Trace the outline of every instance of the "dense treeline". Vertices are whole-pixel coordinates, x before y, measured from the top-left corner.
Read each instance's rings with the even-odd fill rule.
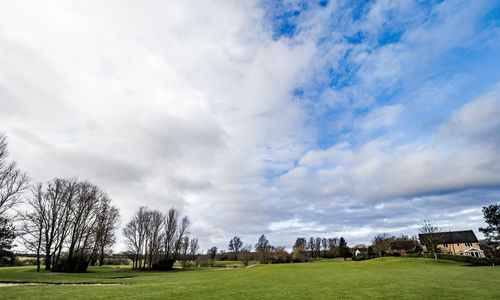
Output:
[[[25,173],[18,169],[16,163],[7,160],[7,143],[4,135],[0,133],[0,264],[16,262],[12,251],[14,238],[19,235],[27,250],[36,253],[36,262],[38,272],[43,258],[46,270],[70,272],[85,272],[89,264],[103,263],[106,253],[111,253],[111,248],[115,241],[115,231],[118,224],[119,210],[111,204],[111,198],[97,186],[85,180],[57,178],[45,184],[28,185],[28,178]],[[23,201],[25,210],[13,215],[13,206]],[[11,220],[18,218],[21,222],[20,228],[15,228]]]
[[[190,240],[188,234],[189,221],[187,217],[182,217],[178,210],[172,208],[165,214],[157,210],[151,210],[146,207],[140,207],[133,217],[131,221],[126,224],[123,233],[127,243],[129,256],[133,262],[133,267],[139,269],[146,269],[169,270],[173,268],[175,261],[180,260],[185,267],[188,261],[194,261],[199,249],[198,240],[194,238]]]
[[[70,272],[85,272],[89,264],[94,264],[98,261],[102,265],[105,254],[115,242],[115,231],[119,217],[119,210],[111,204],[111,198],[98,187],[87,181],[82,181],[75,179],[54,179],[45,185],[37,184],[32,189],[31,196],[27,200],[28,210],[22,214],[24,222],[22,226],[23,238],[26,248],[36,253],[38,269],[40,268],[40,258],[43,253],[46,270]]]

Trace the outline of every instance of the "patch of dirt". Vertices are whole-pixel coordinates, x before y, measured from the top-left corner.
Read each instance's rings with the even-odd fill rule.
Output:
[[[119,285],[124,285],[121,283],[69,283],[39,282],[0,282],[0,287],[16,286],[29,285],[60,285],[81,286],[90,286]]]

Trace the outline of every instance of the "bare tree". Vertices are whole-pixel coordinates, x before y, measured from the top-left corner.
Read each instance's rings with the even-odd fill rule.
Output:
[[[295,243],[293,247],[294,248],[300,247],[301,246],[305,248],[306,248],[307,242],[305,238],[304,237],[301,237],[297,238]]]
[[[318,258],[320,258],[321,254],[321,247],[322,239],[319,237],[317,237],[314,241],[314,248],[315,256]]]
[[[229,251],[231,251],[234,253],[234,257],[237,258],[238,256],[239,251],[240,251],[243,245],[243,243],[241,240],[238,236],[235,236],[230,240],[229,245]]]
[[[189,221],[187,217],[180,219],[180,212],[172,207],[166,215],[165,226],[164,252],[164,256],[162,259],[161,268],[171,270],[173,266],[179,255],[181,243],[185,235],[189,234],[188,233],[187,229],[189,225]]]
[[[85,272],[90,262],[101,252],[101,253],[114,242],[114,232],[119,214],[117,209],[110,205],[110,198],[96,186],[86,181],[79,181],[75,179],[53,179],[45,187],[41,184],[35,185],[32,191],[32,196],[28,198],[27,203],[28,210],[22,214],[24,220],[23,227],[23,239],[27,248],[36,250],[39,262],[42,251],[45,256],[45,266],[47,270],[73,272]]]
[[[437,247],[441,240],[441,236],[439,232],[441,230],[436,226],[429,220],[424,220],[421,225],[419,232],[420,243],[426,246],[427,251],[433,253],[435,260],[439,260],[437,255],[438,249]]]
[[[196,238],[192,238],[190,244],[190,260],[194,262],[196,259],[197,254],[199,249],[198,239]]]
[[[93,257],[99,260],[99,265],[102,266],[104,262],[105,255],[106,253],[116,241],[115,232],[118,226],[119,214],[118,208],[111,206],[110,201],[112,200],[106,195],[104,195],[100,205],[95,231],[95,244],[93,252]]]
[[[324,238],[322,238],[321,242],[323,250],[322,255],[320,256],[325,257],[327,256],[326,254],[328,250],[328,239]]]
[[[251,256],[251,245],[246,245],[248,246],[243,247],[240,251],[237,258],[239,260],[243,263],[244,266],[248,266]]]
[[[149,240],[150,244],[149,249],[149,266],[152,267],[154,262],[158,261],[162,252],[163,246],[163,241],[165,234],[163,229],[165,218],[164,214],[157,210],[154,210],[150,212],[149,230],[150,236]]]
[[[22,192],[26,189],[28,182],[28,178],[25,173],[18,169],[15,162],[10,162],[7,160],[8,154],[6,136],[0,133],[0,217],[9,209],[17,203]]]
[[[134,252],[135,256],[133,268],[142,268],[142,260],[144,256],[144,249],[147,221],[148,209],[142,205],[129,223],[127,223],[123,231],[125,238],[130,250]]]
[[[307,248],[309,251],[309,256],[312,258],[314,258],[315,241],[313,237],[310,237],[308,242],[307,244]]]
[[[21,238],[26,249],[36,253],[37,269],[38,273],[40,270],[40,266],[43,240],[44,220],[45,214],[42,210],[44,209],[44,201],[43,184],[37,184],[31,188],[31,196],[27,200],[27,205],[32,209],[22,213],[21,217],[24,221],[21,228]]]
[[[286,263],[288,260],[288,253],[283,246],[278,246],[273,250],[271,255],[272,255],[273,260],[277,263]]]
[[[255,244],[255,249],[258,255],[261,262],[262,263],[268,263],[270,256],[271,252],[274,248],[272,247],[267,239],[264,234],[260,236],[258,241],[256,245]]]
[[[218,251],[217,247],[214,246],[207,250],[207,254],[208,254],[210,258],[212,268],[214,266],[214,262]]]
[[[292,254],[292,260],[298,262],[305,262],[307,259],[307,251],[305,247],[302,244],[295,247],[294,248]]]
[[[188,236],[184,236],[184,237],[181,244],[181,253],[180,258],[181,264],[183,268],[186,268],[189,261],[189,247],[190,245],[189,238]]]
[[[382,234],[379,234],[375,236],[372,242],[372,247],[375,252],[381,257],[385,252],[389,250],[391,242],[394,241],[394,237],[390,236],[386,233]]]
[[[339,256],[339,239],[335,237],[336,238],[328,238],[328,244],[329,250],[331,257],[335,257]]]

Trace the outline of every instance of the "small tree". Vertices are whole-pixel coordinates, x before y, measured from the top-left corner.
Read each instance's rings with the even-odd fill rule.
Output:
[[[434,254],[435,260],[439,260],[437,254],[438,250],[437,246],[440,242],[441,238],[439,234],[439,228],[433,225],[430,220],[424,220],[421,226],[419,231],[420,235],[419,234],[421,244],[425,245],[428,251]]]
[[[214,266],[214,262],[218,251],[217,247],[213,246],[215,247],[213,247],[209,249],[208,248],[207,254],[208,254],[210,258],[212,268]]]
[[[198,251],[199,250],[199,246],[198,239],[196,238],[192,238],[190,244],[190,248],[189,252],[190,260],[194,262],[196,260]]]
[[[238,236],[235,236],[230,240],[229,245],[229,251],[231,251],[234,253],[234,257],[237,258],[238,256],[239,251],[240,251],[243,245],[243,243],[241,240]]]
[[[278,246],[272,252],[272,256],[273,260],[277,263],[283,263],[287,262],[288,258],[288,254],[284,247]]]
[[[386,233],[382,234],[379,234],[375,236],[372,242],[372,248],[378,255],[380,258],[387,251],[389,250],[391,243],[392,242],[394,238],[390,236]]]
[[[303,245],[299,245],[293,249],[292,258],[293,261],[298,262],[305,262],[307,259],[307,251]]]
[[[255,244],[255,249],[259,256],[261,263],[268,263],[272,247],[267,239],[264,234],[262,235],[261,235],[256,245]]]
[[[248,246],[242,248],[239,253],[237,258],[242,262],[244,266],[248,266],[251,256],[251,247],[250,245],[246,245]]]
[[[485,221],[489,226],[483,228],[483,227],[479,228],[479,231],[483,233],[487,238],[490,243],[496,243],[500,242],[500,204],[494,204],[483,208],[483,212]]]

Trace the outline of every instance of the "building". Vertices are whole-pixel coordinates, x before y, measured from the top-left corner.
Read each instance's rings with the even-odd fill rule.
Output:
[[[430,245],[430,241],[434,239],[434,242],[437,246],[439,252],[444,254],[465,255],[479,257],[484,257],[484,253],[481,249],[477,238],[472,230],[465,231],[458,231],[440,232],[432,234],[419,234],[419,239],[422,246],[423,251],[428,251],[427,247]],[[434,235],[434,238],[431,236]]]
[[[389,253],[392,255],[399,255],[403,256],[407,254],[415,253],[420,252],[423,250],[421,248],[418,244],[416,240],[397,240],[393,242],[391,242],[390,247]]]

